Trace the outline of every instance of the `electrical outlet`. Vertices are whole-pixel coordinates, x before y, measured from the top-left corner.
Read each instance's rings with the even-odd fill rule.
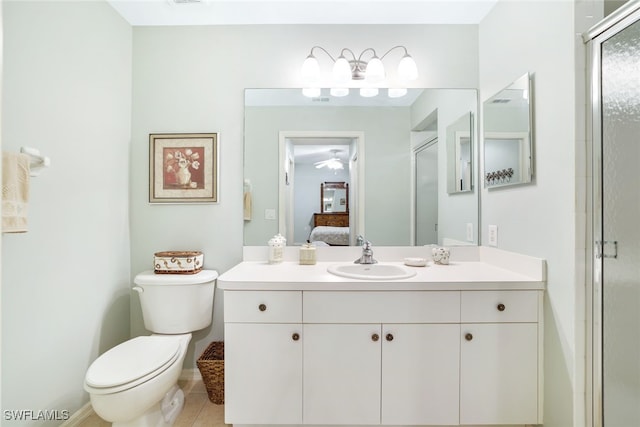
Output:
[[[466,223],[466,239],[468,242],[472,242],[474,241],[473,228],[473,223]]]
[[[276,218],[276,210],[274,209],[265,209],[265,219],[268,220],[275,220]]]
[[[498,229],[497,225],[489,225],[488,228],[488,245],[493,246],[498,246]]]

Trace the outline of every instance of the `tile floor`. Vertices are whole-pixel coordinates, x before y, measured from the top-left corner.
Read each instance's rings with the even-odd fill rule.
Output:
[[[205,387],[201,380],[190,380],[188,381],[179,381],[179,385],[183,390],[185,394],[185,405],[174,426],[175,427],[223,427],[230,426],[224,423],[224,405],[218,405],[214,404],[209,401]],[[110,427],[111,424],[103,420],[94,413],[81,422],[77,427]]]

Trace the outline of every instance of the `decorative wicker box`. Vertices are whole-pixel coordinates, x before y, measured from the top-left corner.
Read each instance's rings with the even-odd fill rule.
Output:
[[[154,272],[160,274],[194,274],[200,272],[203,266],[203,254],[198,251],[166,251],[162,252],[158,252],[154,254]]]
[[[224,404],[224,342],[215,341],[210,343],[197,361],[197,365],[202,377],[210,401],[215,404]]]

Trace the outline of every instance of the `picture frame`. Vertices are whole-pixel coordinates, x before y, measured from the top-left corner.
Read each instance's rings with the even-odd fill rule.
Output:
[[[149,134],[149,203],[217,203],[219,191],[219,133],[170,133],[168,134]]]

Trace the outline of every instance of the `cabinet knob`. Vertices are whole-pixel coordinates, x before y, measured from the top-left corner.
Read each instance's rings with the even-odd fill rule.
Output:
[[[387,336],[385,337],[387,341],[392,341],[394,338],[393,334],[389,333],[385,335]]]
[[[473,335],[471,333],[467,333],[465,334],[465,338],[467,341],[471,341],[473,339]]]
[[[497,310],[501,312],[503,312],[505,309],[506,308],[504,304],[500,303],[497,306]]]
[[[379,339],[379,335],[374,333],[371,337],[372,341],[377,342]]]
[[[299,333],[293,333],[292,336],[293,341],[297,341],[301,338],[300,337]]]
[[[265,304],[260,304],[258,307],[261,312],[262,310],[262,312],[266,311],[267,307]]]

